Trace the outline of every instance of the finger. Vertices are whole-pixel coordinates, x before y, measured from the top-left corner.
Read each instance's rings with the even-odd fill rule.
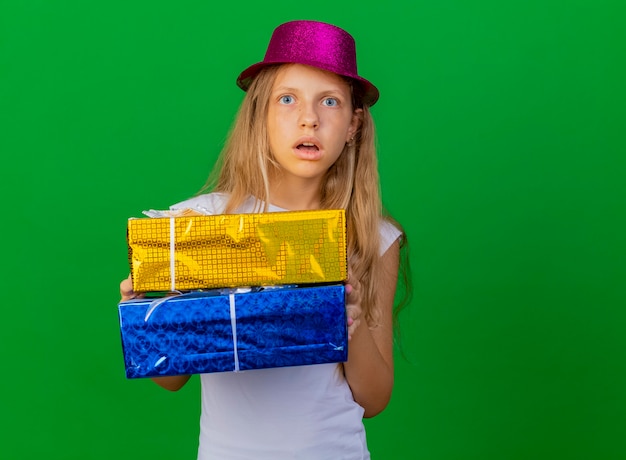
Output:
[[[129,274],[128,278],[124,279],[120,284],[120,288],[121,300],[122,301],[130,300],[136,298],[137,296],[133,289],[132,280],[131,276]]]
[[[353,320],[351,324],[349,322],[348,329],[348,340],[351,340],[359,325],[360,321],[358,320]]]
[[[360,291],[358,289],[351,285],[346,285],[350,287],[346,289],[346,301],[348,304],[355,305],[360,305],[361,299]]]
[[[130,276],[120,282],[120,291],[122,295],[131,295],[134,293],[132,284],[132,280]]]
[[[350,304],[346,306],[346,312],[348,331],[348,339],[350,340],[353,334],[354,334],[360,323],[361,308],[356,305]]]
[[[349,268],[347,277],[346,282],[354,286],[356,286],[359,284],[359,280],[358,278],[351,269],[350,270]]]

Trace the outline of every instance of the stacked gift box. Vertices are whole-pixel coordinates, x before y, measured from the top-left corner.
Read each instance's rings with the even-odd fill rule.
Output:
[[[129,219],[127,235],[133,291],[146,294],[145,298],[121,302],[118,308],[127,378],[245,370],[275,367],[341,362],[347,360],[347,339],[344,282],[347,277],[345,214],[343,210],[307,211]]]

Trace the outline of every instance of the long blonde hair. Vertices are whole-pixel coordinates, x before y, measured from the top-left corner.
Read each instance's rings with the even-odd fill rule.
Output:
[[[370,327],[379,324],[379,313],[376,309],[377,280],[381,279],[380,273],[381,267],[379,251],[381,219],[392,220],[383,216],[379,186],[374,123],[368,107],[361,103],[357,87],[349,82],[352,89],[353,109],[362,108],[361,122],[353,140],[348,143],[337,161],[329,169],[322,183],[321,198],[321,209],[345,209],[347,218],[348,256],[351,275],[360,281],[363,313]],[[211,191],[228,193],[229,197],[224,213],[233,213],[251,196],[257,198],[255,212],[267,211],[270,200],[269,184],[272,168],[279,168],[271,154],[267,129],[267,116],[270,93],[280,66],[268,66],[254,79],[245,96],[227,141],[209,179],[200,193]]]

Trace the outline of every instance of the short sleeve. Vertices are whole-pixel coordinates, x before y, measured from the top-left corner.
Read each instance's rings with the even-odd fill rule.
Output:
[[[383,255],[391,246],[403,233],[394,225],[390,222],[385,220],[381,220],[380,225],[380,244],[379,255]]]

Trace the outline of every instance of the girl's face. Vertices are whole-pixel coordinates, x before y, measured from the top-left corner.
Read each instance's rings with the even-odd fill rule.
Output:
[[[283,65],[278,71],[271,91],[268,110],[267,126],[271,153],[281,168],[282,178],[300,179],[320,183],[325,174],[340,156],[346,143],[352,139],[359,125],[361,109],[353,110],[351,90],[347,82],[335,74],[300,64]]]

